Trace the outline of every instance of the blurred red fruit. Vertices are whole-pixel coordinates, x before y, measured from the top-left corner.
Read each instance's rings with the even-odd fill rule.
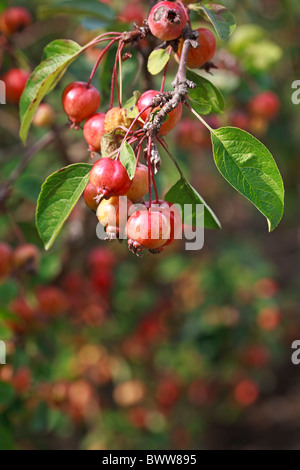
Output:
[[[39,303],[39,309],[42,313],[47,315],[54,316],[63,313],[65,313],[68,307],[68,302],[66,297],[64,293],[61,289],[54,287],[43,287],[38,290],[36,295]]]
[[[0,19],[0,31],[4,34],[8,36],[12,35],[15,33],[20,31],[32,23],[32,17],[30,13],[26,8],[22,7],[12,7],[7,9],[1,14]]]
[[[30,75],[30,73],[24,70],[19,69],[15,68],[10,70],[6,74],[1,77],[1,79],[4,83],[6,88],[6,99],[8,103],[13,104],[19,104],[20,99]]]
[[[30,370],[28,368],[24,367],[19,369],[18,369],[14,376],[12,380],[12,384],[16,391],[20,393],[25,393],[29,391],[32,379]]]
[[[27,272],[34,275],[37,271],[40,259],[40,254],[39,250],[35,245],[31,244],[24,244],[17,247],[14,253],[13,259],[14,267],[17,269],[23,269]]]
[[[252,114],[266,119],[270,119],[274,118],[278,115],[280,108],[280,102],[278,96],[274,92],[270,91],[266,91],[259,94],[252,99],[249,104],[249,109]]]
[[[127,23],[134,23],[140,26],[142,26],[145,18],[146,16],[144,10],[144,9],[139,1],[140,0],[134,0],[125,5],[119,16],[119,20],[122,22]]]
[[[259,391],[257,386],[253,381],[249,380],[244,380],[237,385],[234,390],[234,397],[238,404],[245,407],[252,405],[258,398],[259,394]]]
[[[13,267],[13,254],[12,250],[8,244],[4,243],[0,243],[0,281],[4,280],[10,274]]]
[[[260,311],[257,318],[257,323],[261,329],[268,331],[272,331],[276,329],[279,325],[281,320],[281,314],[279,310],[275,308],[265,308]]]

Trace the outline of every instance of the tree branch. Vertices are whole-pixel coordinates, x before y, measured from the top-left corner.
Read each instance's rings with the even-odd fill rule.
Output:
[[[154,136],[158,134],[165,121],[165,119],[171,111],[178,107],[179,103],[185,101],[190,89],[194,88],[195,84],[187,79],[186,74],[188,53],[191,47],[195,48],[199,47],[197,40],[198,35],[197,31],[192,30],[189,24],[187,24],[182,35],[184,41],[181,54],[178,70],[173,84],[174,91],[160,94],[153,99],[151,104],[153,109],[158,106],[163,104],[162,108],[155,116],[153,120],[145,124],[144,129],[148,136]]]

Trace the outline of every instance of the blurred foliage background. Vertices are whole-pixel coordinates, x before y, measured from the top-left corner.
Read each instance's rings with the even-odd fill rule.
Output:
[[[45,100],[55,109],[57,137],[52,145],[34,155],[11,189],[7,211],[0,214],[0,237],[15,249],[23,236],[28,243],[36,244],[41,252],[40,267],[34,275],[18,272],[0,284],[0,338],[7,344],[7,364],[0,366],[0,449],[241,449],[299,448],[300,384],[297,368],[291,364],[291,343],[300,338],[299,305],[299,138],[300,112],[291,100],[293,81],[299,79],[300,5],[297,0],[223,0],[223,4],[234,13],[239,28],[227,42],[220,42],[215,62],[218,67],[210,78],[222,89],[228,107],[223,116],[210,116],[212,124],[244,127],[263,141],[272,152],[284,177],[286,189],[286,209],[283,221],[274,233],[268,234],[264,218],[222,180],[215,167],[206,131],[188,114],[167,141],[185,173],[214,210],[222,223],[222,232],[206,232],[205,246],[200,252],[186,252],[181,242],[157,257],[135,258],[124,245],[100,243],[95,234],[96,218],[81,201],[55,245],[48,253],[44,252],[35,227],[34,212],[40,188],[46,177],[66,164],[90,159],[81,131],[58,131],[66,121],[61,105],[61,91],[72,80],[86,80],[99,52],[89,51],[72,65],[60,84]],[[147,15],[147,1],[107,1],[113,18],[107,22],[97,15],[99,2],[21,1],[0,1],[1,9],[18,4],[30,9],[34,19],[33,24],[10,39],[0,52],[0,75],[15,66],[30,71],[40,62],[43,48],[54,38],[70,38],[83,45],[100,31],[125,30]],[[0,105],[0,180],[4,183],[18,166],[25,153],[18,136],[18,107]],[[147,48],[145,44],[141,54],[132,48],[132,59],[123,63],[124,89],[129,99],[133,91],[158,87],[162,76],[152,77],[144,73]],[[263,90],[272,90],[280,98],[280,114],[272,120],[251,117],[248,102]],[[108,107],[109,84],[115,50],[111,51],[101,66],[95,82],[101,90],[102,110]],[[164,193],[177,179],[176,168],[164,157],[158,182]],[[61,14],[66,4],[91,9],[89,14]],[[28,149],[49,131],[35,127],[31,131]],[[176,66],[173,59],[165,88],[170,89]],[[200,25],[199,18],[194,12],[193,25]]]

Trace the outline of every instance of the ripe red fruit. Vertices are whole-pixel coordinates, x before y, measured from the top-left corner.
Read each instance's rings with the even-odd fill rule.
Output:
[[[139,2],[139,0],[134,0],[129,3],[125,5],[122,11],[119,16],[119,20],[122,22],[127,23],[134,23],[142,27],[145,16],[144,10],[142,6]]]
[[[106,248],[95,248],[90,252],[88,260],[89,268],[92,269],[101,269],[105,271],[112,269],[116,262],[116,258],[113,252]]]
[[[105,133],[104,125],[105,115],[104,113],[96,113],[88,119],[84,125],[83,132],[84,137],[86,141],[89,145],[89,150],[96,152],[101,152],[101,141],[102,137]]]
[[[253,404],[257,399],[259,395],[259,391],[257,385],[251,380],[243,380],[235,387],[234,394],[235,399],[238,403],[239,405],[244,406],[249,406]]]
[[[113,196],[118,196],[125,195],[130,188],[132,182],[129,178],[127,171],[119,160],[112,160],[108,158],[102,158],[94,164],[90,174],[90,182],[96,187],[98,194],[102,194],[104,198],[108,199]]]
[[[89,183],[86,188],[84,192],[84,200],[88,208],[89,207],[92,211],[96,212],[97,210],[98,204],[95,198],[97,198],[98,195],[96,187],[91,183]]]
[[[29,390],[32,378],[30,370],[26,367],[25,367],[18,369],[14,376],[12,380],[12,384],[16,391],[20,393],[25,393]]]
[[[250,101],[249,106],[250,111],[253,115],[267,119],[271,119],[277,116],[280,109],[280,103],[279,99],[275,93],[271,91],[267,91],[261,93],[256,96]]]
[[[18,317],[23,320],[27,322],[32,321],[35,316],[34,310],[29,306],[25,299],[21,298],[16,298],[12,303],[10,307],[11,311]]]
[[[174,2],[168,1],[162,1],[153,7],[148,18],[148,22],[151,33],[156,37],[164,41],[169,41],[174,40],[180,37],[185,26],[187,22],[187,14],[184,8],[180,5]]]
[[[182,233],[182,219],[181,214],[175,205],[167,201],[159,200],[158,203],[153,201],[151,206],[152,210],[157,210],[161,211],[170,223],[170,235],[168,241],[162,246],[167,246],[173,243],[181,237]],[[148,209],[149,207],[149,202],[144,203]]]
[[[13,265],[13,254],[12,250],[8,244],[4,243],[0,243],[0,281],[4,280],[10,273],[12,269]]]
[[[74,82],[68,85],[65,89],[62,96],[62,103],[64,110],[68,116],[71,122],[77,127],[77,125],[96,112],[101,102],[100,95],[97,89],[92,85],[89,86],[86,82],[81,82],[77,81],[79,82]]]
[[[59,314],[64,313],[68,306],[67,298],[64,293],[61,289],[54,287],[50,286],[48,287],[44,287],[39,289],[36,294],[39,305],[39,309],[43,314],[54,316]]]
[[[168,116],[168,120],[163,124],[159,132],[159,135],[162,136],[166,135],[176,127],[180,120],[182,115],[182,103],[179,103],[178,107],[171,111],[171,112]],[[137,103],[137,107],[140,113],[144,108],[150,105],[152,99],[160,92],[153,90],[149,90],[142,94]],[[148,118],[151,112],[155,111],[160,108],[153,109],[149,108],[142,113],[140,117],[143,121],[147,121]]]
[[[170,221],[161,211],[151,210],[142,210],[135,213],[128,219],[126,227],[126,234],[128,238],[128,243],[129,249],[135,253],[141,252],[144,249],[156,250],[161,248],[170,238]]]
[[[128,217],[128,213],[132,203],[128,198],[125,203],[125,200],[121,202],[121,208],[120,205],[120,201],[118,197],[112,197],[107,200],[102,200],[98,207],[97,212],[97,217],[99,221],[106,229],[107,234],[112,238],[116,238],[119,233],[121,227],[124,230]]]
[[[139,163],[136,168],[135,174],[130,188],[126,195],[128,199],[134,203],[140,202],[144,196],[148,193],[149,188],[148,187],[148,167],[144,165]],[[151,182],[152,184],[152,179]]]
[[[249,114],[242,110],[238,110],[238,111],[233,112],[230,117],[231,124],[234,128],[235,127],[248,131],[249,131],[251,127],[251,119],[249,115]]]
[[[16,269],[25,269],[29,273],[34,273],[37,271],[40,259],[40,253],[38,249],[35,245],[31,244],[25,244],[19,246],[15,251],[13,257],[13,264]]]
[[[55,116],[53,108],[47,103],[42,103],[38,108],[33,119],[33,123],[36,127],[43,128],[47,128],[51,127],[54,123],[55,119]]]
[[[32,18],[30,12],[26,8],[22,7],[14,7],[6,9],[1,15],[0,20],[0,31],[4,34],[8,36],[20,31],[32,23]]]
[[[213,33],[209,30],[205,28],[201,28],[197,29],[199,36],[197,39],[199,46],[197,49],[191,47],[188,54],[187,63],[188,68],[199,68],[208,62],[212,60],[216,52],[217,45],[215,37]],[[179,45],[178,53],[180,58],[181,55],[184,41],[181,38]]]
[[[29,72],[16,68],[10,70],[4,75],[1,78],[5,85],[6,89],[6,99],[8,103],[13,104],[18,104],[25,87],[30,75]]]

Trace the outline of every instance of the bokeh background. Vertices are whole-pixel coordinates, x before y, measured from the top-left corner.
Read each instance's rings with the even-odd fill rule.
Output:
[[[286,208],[282,223],[272,234],[268,233],[265,219],[224,181],[214,165],[208,134],[188,113],[179,127],[166,140],[191,182],[215,211],[224,228],[218,232],[206,232],[205,246],[200,252],[186,252],[180,241],[160,256],[146,256],[142,260],[129,253],[125,244],[107,244],[96,239],[96,218],[81,201],[52,249],[45,253],[35,227],[34,214],[40,188],[46,177],[66,164],[90,160],[81,131],[70,130],[59,132],[66,119],[61,106],[61,91],[72,80],[86,80],[99,52],[91,50],[73,64],[59,85],[45,100],[55,109],[57,128],[50,130],[32,128],[28,149],[48,132],[57,132],[55,143],[35,154],[11,189],[6,212],[0,212],[0,238],[15,248],[24,239],[40,248],[41,262],[36,274],[17,272],[0,284],[0,338],[7,344],[7,364],[0,366],[0,449],[300,449],[300,368],[291,363],[291,343],[300,337],[299,298],[299,142],[300,110],[291,100],[293,81],[299,79],[300,5],[298,0],[222,0],[236,17],[238,28],[230,40],[220,43],[215,61],[218,66],[211,78],[222,90],[228,107],[223,116],[210,116],[211,123],[218,125],[235,125],[247,129],[265,143],[272,152],[283,175],[286,188]],[[15,66],[31,71],[41,60],[43,47],[56,38],[70,38],[83,44],[103,30],[125,30],[147,15],[147,1],[106,1],[115,12],[113,27],[87,15],[60,15],[61,2],[43,1],[2,1],[0,6],[25,5],[31,12],[35,21],[27,29],[13,36],[8,45],[1,41],[0,76]],[[26,153],[18,137],[19,124],[17,105],[0,105],[0,181],[5,183]],[[128,99],[133,91],[159,87],[160,76],[152,77],[144,73],[145,63],[136,49],[132,49],[132,59],[123,64],[124,86]],[[254,117],[249,111],[249,101],[264,90],[273,90],[280,100],[280,114],[269,120]],[[101,90],[103,110],[107,107],[113,51],[102,64],[95,81]],[[177,181],[176,168],[163,156],[163,165],[158,179],[160,191],[164,192]],[[172,61],[167,82],[169,89],[176,69],[176,62]],[[87,7],[99,3],[95,0],[82,3]],[[202,25],[195,13],[193,25]],[[147,43],[142,53],[147,57]]]

